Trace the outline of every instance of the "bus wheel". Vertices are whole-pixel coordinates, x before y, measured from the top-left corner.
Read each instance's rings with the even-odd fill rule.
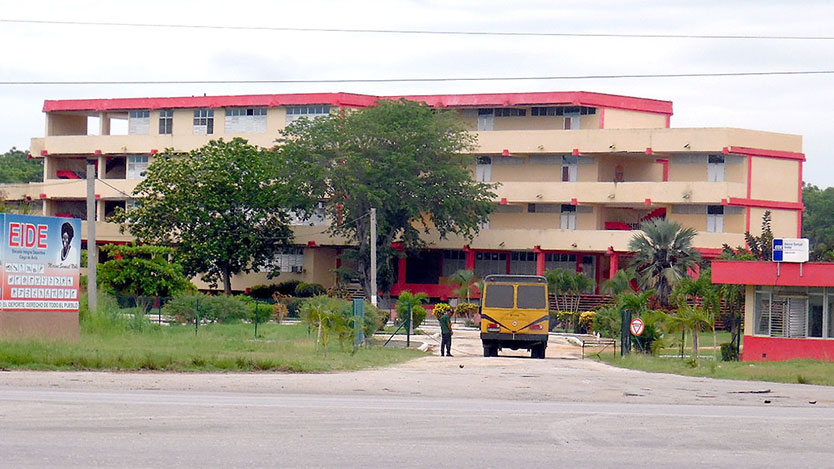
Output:
[[[545,352],[546,348],[544,344],[536,344],[531,347],[531,357],[533,358],[544,359],[545,357]]]

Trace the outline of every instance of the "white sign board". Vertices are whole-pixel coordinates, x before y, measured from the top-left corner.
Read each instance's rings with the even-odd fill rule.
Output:
[[[777,238],[773,240],[773,254],[772,258],[774,262],[786,262],[801,263],[808,262],[809,258],[809,240],[806,238]]]
[[[641,318],[635,318],[630,324],[630,330],[632,335],[639,336],[643,333],[645,329],[645,325]]]

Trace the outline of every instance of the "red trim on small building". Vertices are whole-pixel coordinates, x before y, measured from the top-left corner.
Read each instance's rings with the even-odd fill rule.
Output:
[[[580,152],[578,148],[574,148],[572,151],[572,155],[575,156],[580,156]]]
[[[599,129],[604,129],[605,115],[605,108],[601,108],[599,111],[600,119]]]
[[[671,128],[671,113],[666,115],[666,128]]]
[[[743,341],[743,362],[781,361],[799,359],[806,359],[830,361],[834,361],[834,340],[828,339],[802,338],[784,338],[753,336],[745,335]]]
[[[802,161],[806,160],[805,154],[803,153],[783,151],[750,148],[744,147],[737,147],[733,146],[729,148],[729,153],[760,157],[795,160]]]
[[[646,198],[644,201],[644,205],[649,206],[653,205],[652,204],[652,200],[650,198]]]
[[[508,205],[508,201],[507,198],[501,198],[500,203],[500,205]]]
[[[572,198],[570,202],[570,204],[574,206],[578,205],[578,202],[577,198]]]
[[[753,285],[827,287],[834,286],[834,263],[783,263],[756,261],[739,261],[713,260],[712,265],[712,283],[727,284]]]
[[[654,154],[653,151],[654,150],[650,147],[647,147],[645,153],[650,156]]]

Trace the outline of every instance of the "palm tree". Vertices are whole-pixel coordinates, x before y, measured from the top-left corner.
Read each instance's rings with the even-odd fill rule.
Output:
[[[678,223],[661,219],[653,219],[643,223],[641,227],[642,233],[636,235],[629,241],[629,249],[635,252],[632,265],[636,270],[642,289],[656,289],[659,303],[667,310],[670,306],[670,295],[676,283],[687,275],[688,270],[695,266],[700,256],[693,246],[693,240],[697,233],[695,229],[689,227],[684,228]]]
[[[719,288],[711,282],[711,273],[710,269],[704,269],[696,281],[688,277],[682,279],[672,292],[672,299],[680,308],[691,303],[699,302],[701,306],[694,306],[698,311],[686,311],[683,313],[691,316],[690,320],[702,322],[699,327],[707,326],[712,329],[714,348],[717,344],[716,322],[721,309],[721,296]],[[694,351],[697,359],[697,337],[694,337]],[[691,326],[698,326],[696,323]]]
[[[578,324],[578,312],[582,292],[587,290],[593,286],[593,281],[583,273],[573,272],[557,268],[546,272],[545,276],[548,282],[549,289],[557,298],[562,297],[562,311],[572,313],[570,316],[570,326],[576,331]],[[560,302],[557,299],[557,309]]]
[[[603,283],[601,287],[601,292],[608,294],[615,297],[623,293],[633,293],[632,281],[637,279],[634,269],[621,269],[611,278]]]
[[[476,279],[474,271],[466,269],[468,270],[457,270],[450,278],[451,282],[458,287],[453,293],[461,299],[466,298],[466,302],[469,303],[471,295],[474,291],[475,286],[474,283]]]

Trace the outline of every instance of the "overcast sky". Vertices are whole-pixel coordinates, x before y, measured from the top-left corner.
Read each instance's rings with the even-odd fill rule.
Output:
[[[834,70],[834,40],[693,39],[473,36],[199,29],[11,23],[0,22],[0,81],[171,80],[301,80],[610,75]],[[166,0],[121,1],[0,1],[0,20],[33,20],[270,27],[454,31],[708,35],[834,36],[834,0],[595,1],[591,0],[508,1],[490,0],[431,1],[188,1]],[[29,147],[29,138],[44,136],[43,100],[50,99],[318,92],[353,92],[377,95],[584,90],[667,100],[674,102],[673,127],[735,127],[803,135],[806,157],[805,180],[821,186],[834,186],[833,140],[834,75],[521,81],[261,84],[13,86],[0,84],[0,150]]]

